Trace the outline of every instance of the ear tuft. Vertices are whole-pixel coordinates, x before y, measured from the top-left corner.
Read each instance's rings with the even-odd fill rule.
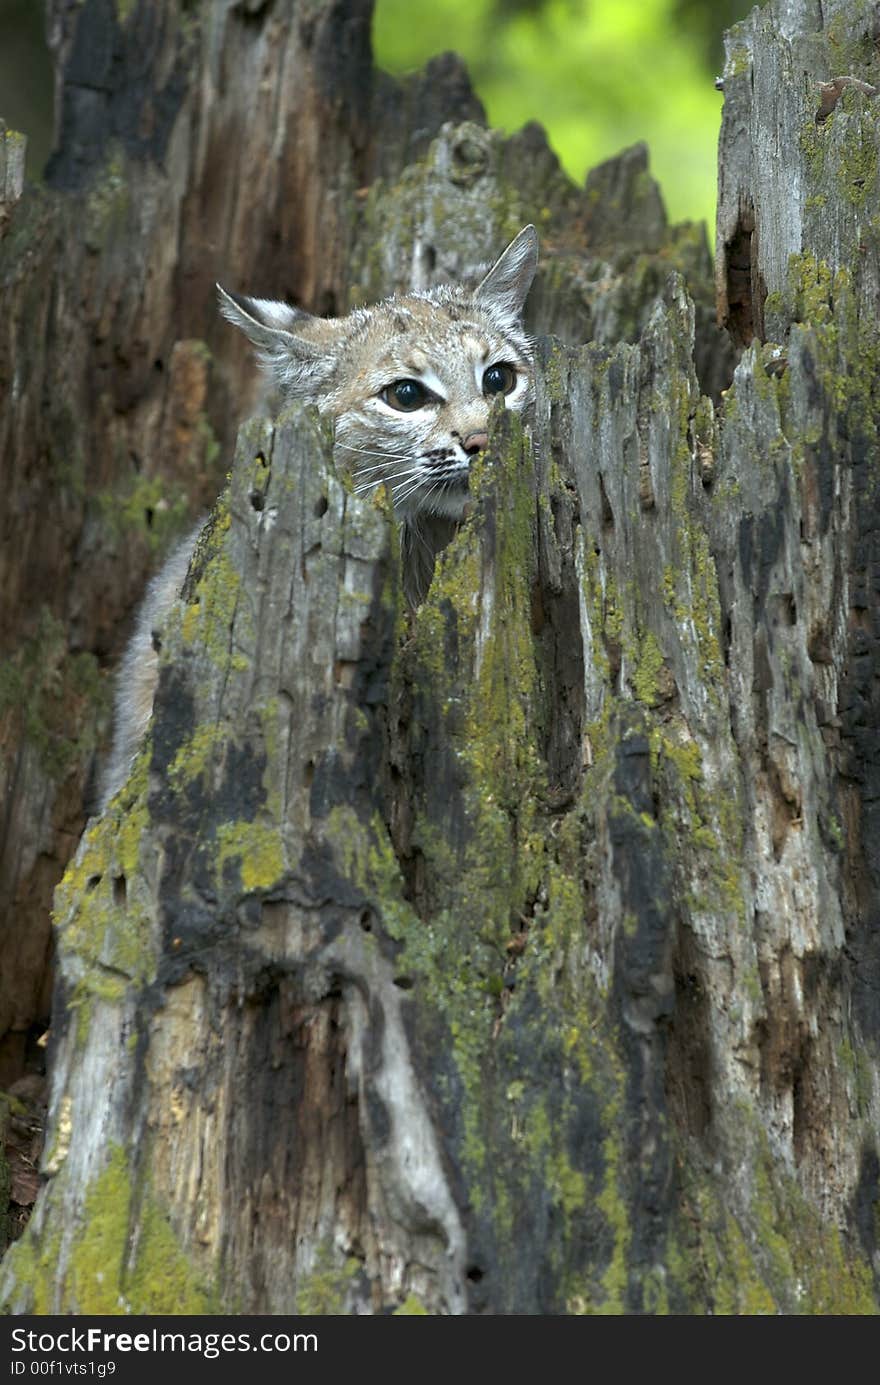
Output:
[[[309,322],[309,315],[300,310],[280,301],[254,298],[227,291],[217,283],[220,311],[227,320],[245,332],[255,345],[263,348],[270,340],[269,334],[280,332],[289,333]]]
[[[537,268],[539,244],[535,227],[530,224],[523,228],[503,252],[474,292],[479,303],[511,321],[519,320]]]
[[[333,366],[333,358],[326,348],[302,335],[303,330],[320,321],[283,302],[254,298],[228,292],[217,283],[220,311],[225,318],[244,333],[257,349],[260,362],[272,383],[289,398],[313,398]]]

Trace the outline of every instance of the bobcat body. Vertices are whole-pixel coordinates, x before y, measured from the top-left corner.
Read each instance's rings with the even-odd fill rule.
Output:
[[[219,287],[221,313],[249,337],[270,380],[285,401],[309,401],[335,422],[335,454],[340,465],[353,476],[356,491],[367,494],[385,485],[400,524],[404,590],[413,606],[423,598],[432,575],[435,554],[448,540],[466,510],[470,460],[486,446],[489,415],[494,398],[502,395],[506,406],[522,413],[534,402],[532,345],[522,326],[522,309],[535,273],[538,249],[535,227],[527,226],[515,238],[475,289],[449,285],[385,300],[336,320],[316,318],[280,302],[229,294]],[[201,525],[175,548],[149,587],[118,676],[112,749],[102,784],[101,809],[124,784],[150,718],[158,670],[157,635],[179,594]]]

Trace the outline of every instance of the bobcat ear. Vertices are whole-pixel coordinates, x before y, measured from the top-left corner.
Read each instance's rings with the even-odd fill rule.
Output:
[[[244,332],[257,349],[261,364],[275,385],[289,395],[309,395],[317,389],[335,365],[335,358],[327,343],[320,344],[305,338],[301,333],[308,325],[320,322],[323,328],[330,325],[283,302],[249,297],[228,292],[217,283],[220,311],[227,320]]]
[[[504,317],[514,321],[519,320],[537,268],[538,252],[538,238],[534,225],[525,226],[504,251],[486,275],[475,291],[475,299],[485,306],[494,309]]]

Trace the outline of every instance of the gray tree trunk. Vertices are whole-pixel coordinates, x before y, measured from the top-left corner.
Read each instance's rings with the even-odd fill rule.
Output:
[[[876,1312],[880,1027],[878,637],[880,494],[877,483],[877,44],[860,7],[778,0],[729,35],[721,148],[717,279],[722,315],[743,350],[730,384],[730,357],[708,314],[706,246],[694,228],[668,229],[641,151],[631,151],[571,189],[534,128],[508,141],[473,124],[446,127],[417,161],[363,193],[334,184],[352,302],[421,275],[457,274],[490,255],[527,219],[542,229],[545,255],[533,302],[543,381],[530,438],[502,413],[474,491],[474,512],[441,558],[428,599],[414,616],[403,609],[392,520],[352,495],[331,463],[332,442],[308,410],[241,428],[232,475],[190,573],[179,618],[166,639],[152,731],[126,792],[87,833],[56,897],[59,960],[44,1191],[0,1278],[11,1311]],[[252,39],[286,10],[272,5],[248,19]]]

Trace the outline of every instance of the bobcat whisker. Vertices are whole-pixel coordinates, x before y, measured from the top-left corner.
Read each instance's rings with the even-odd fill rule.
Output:
[[[361,467],[356,469],[354,473],[355,478],[365,476],[377,471],[394,471],[390,462],[386,461],[372,467]],[[417,460],[410,455],[406,460],[412,462]]]
[[[334,446],[361,455],[372,457],[384,457],[390,460],[405,460],[413,455],[411,451],[400,452],[381,449],[374,446],[366,447],[357,447],[337,441]]]
[[[450,478],[447,474],[433,475],[429,474],[423,476],[420,475],[406,493],[411,494],[413,489],[417,489],[422,480],[426,484],[430,483],[430,487],[425,493],[425,497],[430,494],[436,489],[443,486],[448,482]]]
[[[411,496],[423,486],[430,478],[426,477],[420,468],[414,479],[410,479],[408,484],[399,491],[394,493],[394,497],[395,503],[400,503]]]
[[[393,477],[389,476],[381,476],[354,486],[354,494],[365,494],[377,489],[384,484],[390,484],[394,481],[408,479],[421,473],[421,467],[416,467],[411,470],[400,473]]]
[[[435,482],[422,498],[422,504],[427,508],[432,497],[438,489],[442,489],[443,484],[442,480]]]

